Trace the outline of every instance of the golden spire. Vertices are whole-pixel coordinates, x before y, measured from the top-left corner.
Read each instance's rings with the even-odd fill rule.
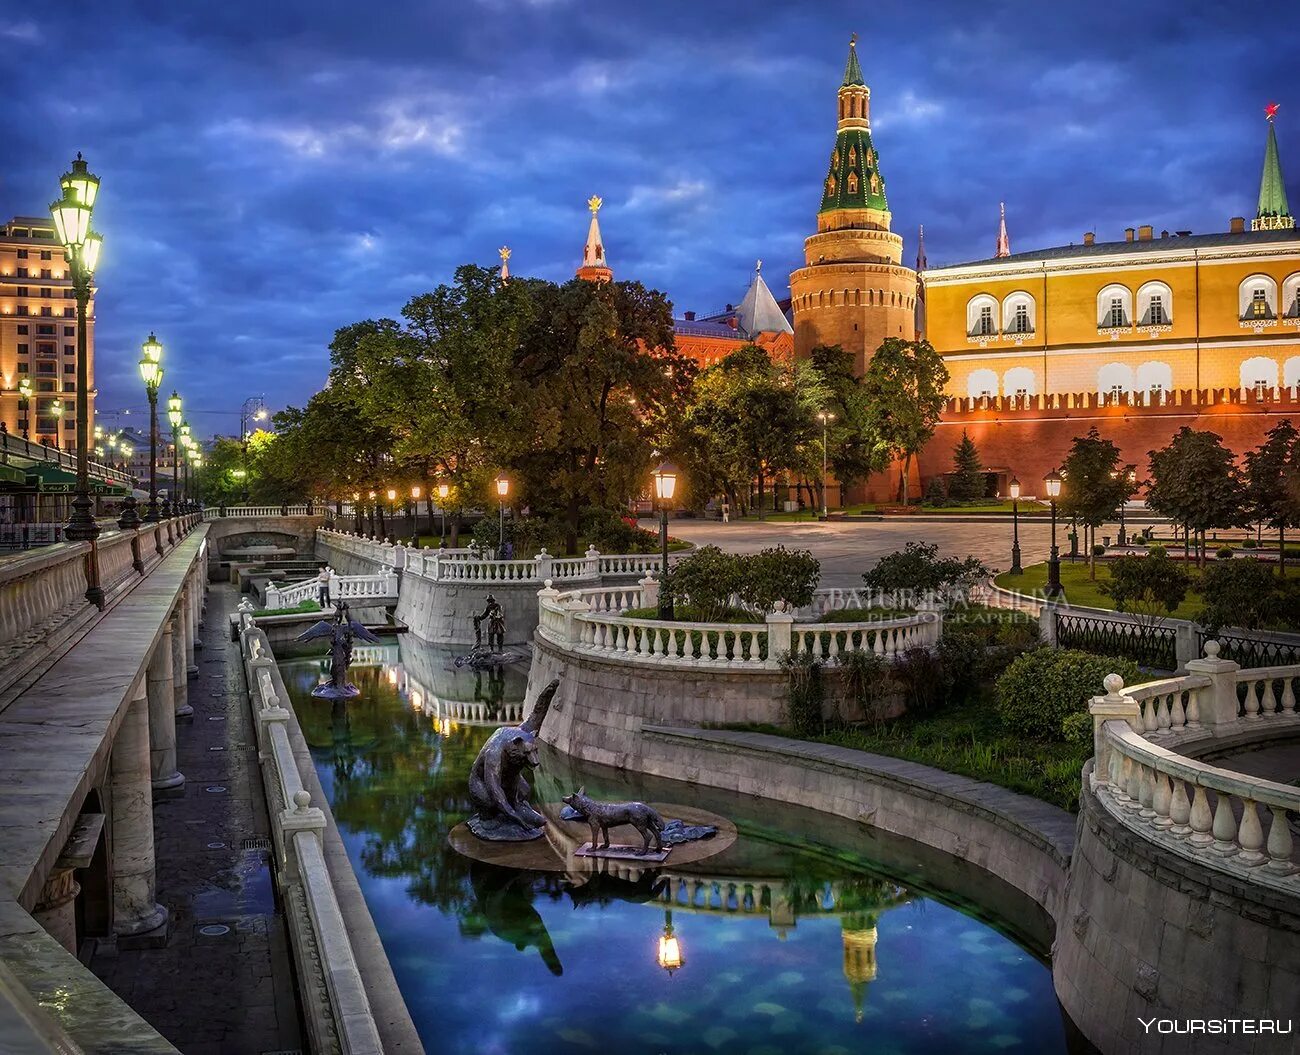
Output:
[[[594,195],[586,202],[591,213],[595,216],[603,205],[603,200],[598,196]]]
[[[507,282],[509,278],[509,274],[508,261],[511,255],[511,249],[507,246],[503,246],[498,251],[501,260],[500,277],[503,284]]]

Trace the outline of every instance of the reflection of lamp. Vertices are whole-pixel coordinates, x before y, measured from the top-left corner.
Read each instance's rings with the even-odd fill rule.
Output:
[[[673,972],[682,966],[684,962],[679,939],[675,936],[672,920],[672,912],[669,908],[665,913],[665,925],[658,944],[658,963],[671,977]]]

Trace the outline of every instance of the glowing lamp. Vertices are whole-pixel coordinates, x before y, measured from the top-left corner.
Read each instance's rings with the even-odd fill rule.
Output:
[[[1044,478],[1044,483],[1047,494],[1050,498],[1054,499],[1060,496],[1063,478],[1061,474],[1054,469]]]
[[[130,459],[134,453],[134,449],[132,445],[123,441],[119,446],[119,449],[124,459]]]
[[[1021,485],[1017,478],[1013,477],[1008,486],[1009,494],[1013,500],[1018,500],[1021,495]]]
[[[661,463],[653,472],[654,485],[656,498],[662,502],[670,501],[674,497],[677,480],[677,467],[666,461]]]
[[[659,966],[665,970],[671,978],[672,973],[683,965],[684,960],[679,939],[675,935],[672,922],[671,910],[665,912],[665,924],[663,932],[659,938],[657,959]]]
[[[397,496],[397,492],[395,488],[390,487],[387,491],[387,496],[389,501],[391,502],[395,501]]]
[[[28,402],[32,397],[33,390],[30,378],[24,377],[19,380],[17,388],[20,398]]]
[[[97,197],[100,181],[98,177],[89,172],[87,163],[79,153],[72,163],[71,170],[61,177],[60,183],[65,199],[70,199],[82,205],[88,210],[93,210]]]
[[[62,415],[65,409],[61,399],[55,398],[49,406],[49,412],[55,419],[59,419]]]
[[[495,478],[495,488],[499,498],[504,499],[508,495],[510,483],[509,479],[503,474]]]
[[[182,419],[182,399],[174,389],[172,396],[167,400],[167,417],[169,422],[174,429],[178,428]]]
[[[450,491],[450,484],[443,482],[438,484],[437,489],[437,493],[440,500],[444,501],[448,498]]]
[[[188,422],[182,422],[179,427],[179,432],[182,444],[188,447],[192,442],[191,437],[192,429]]]
[[[411,496],[413,500],[418,500],[421,496],[422,491],[420,485],[414,485],[411,489]]]

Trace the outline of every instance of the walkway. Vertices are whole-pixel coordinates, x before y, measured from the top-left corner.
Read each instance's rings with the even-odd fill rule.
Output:
[[[229,616],[239,599],[232,585],[213,585],[200,635],[204,648],[195,654],[200,674],[188,689],[195,716],[178,724],[179,768],[188,781],[173,797],[154,800],[158,900],[171,911],[171,925],[166,948],[100,946],[89,965],[100,978],[186,1055],[256,1055],[301,1049],[299,1019],[284,921],[275,897],[266,846],[269,828],[253,732],[234,645],[229,642]]]

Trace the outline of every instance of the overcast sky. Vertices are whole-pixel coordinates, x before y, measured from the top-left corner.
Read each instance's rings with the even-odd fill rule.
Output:
[[[1264,103],[1279,101],[1278,134],[1293,207],[1300,207],[1300,30],[1279,4],[1255,10],[1218,2],[1124,3],[677,2],[593,4],[576,0],[222,0],[218,2],[94,2],[0,7],[3,163],[0,208],[8,214],[42,214],[71,155],[81,149],[104,182],[95,224],[103,233],[96,362],[101,414],[145,405],[136,370],[140,342],[153,327],[167,346],[165,388],[179,387],[199,433],[236,432],[238,403],[262,392],[272,407],[303,403],[324,379],[333,330],[360,318],[396,315],[408,297],[447,280],[460,262],[496,263],[498,246],[512,246],[512,271],[563,281],[579,263],[590,194],[603,196],[602,229],[615,275],[664,289],[681,310],[711,311],[741,298],[756,257],[779,297],[815,223],[849,34],[856,30],[893,220],[913,261],[917,224],[925,224],[930,265],[991,255],[1000,200],[1006,202],[1013,251],[1067,243],[1094,227],[1105,241],[1140,223],[1199,232],[1226,230],[1229,216],[1254,214],[1265,132]]]

